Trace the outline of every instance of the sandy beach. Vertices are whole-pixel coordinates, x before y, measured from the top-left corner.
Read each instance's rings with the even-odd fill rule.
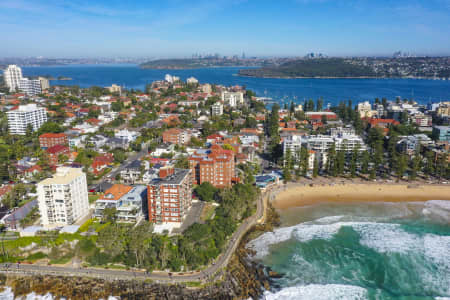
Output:
[[[319,202],[346,202],[344,203],[371,201],[372,202],[379,201],[388,202],[442,200],[450,200],[450,185],[445,186],[433,185],[423,185],[379,184],[338,184],[330,186],[331,185],[296,186],[281,188],[272,201],[273,206],[278,209],[285,209],[287,208],[313,204]]]

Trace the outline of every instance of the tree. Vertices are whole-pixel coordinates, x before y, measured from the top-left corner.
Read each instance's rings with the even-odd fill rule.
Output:
[[[363,152],[361,162],[361,171],[363,174],[367,174],[369,172],[369,168],[370,156],[368,151],[367,150]]]
[[[402,155],[399,155],[397,162],[396,172],[397,176],[397,180],[401,180],[403,177],[404,172],[406,171],[407,165],[407,160],[405,155],[404,154],[400,154]]]
[[[283,170],[283,179],[284,183],[286,183],[292,180],[292,178],[291,171],[287,168],[285,167]]]
[[[194,190],[198,197],[203,201],[210,202],[214,201],[214,197],[218,190],[209,182],[203,182],[203,183],[197,186]]]
[[[315,179],[318,175],[319,171],[319,163],[317,158],[316,156],[314,160],[313,172],[313,176]]]
[[[420,170],[421,166],[421,160],[420,153],[417,151],[411,161],[411,171],[409,177],[410,180],[415,180],[417,176],[417,172]]]
[[[63,127],[58,124],[59,123],[51,122],[47,122],[43,124],[42,125],[39,129],[38,128],[37,135],[40,135],[46,133],[60,133],[64,131]]]
[[[324,99],[320,98],[317,100],[316,107],[316,111],[322,111],[323,105],[323,100]]]
[[[306,176],[308,172],[309,166],[309,152],[307,148],[305,147],[301,147],[300,152],[300,166],[301,174],[304,176]]]
[[[125,151],[123,149],[117,148],[112,151],[113,153],[115,163],[116,162],[121,163],[125,161],[127,157]]]

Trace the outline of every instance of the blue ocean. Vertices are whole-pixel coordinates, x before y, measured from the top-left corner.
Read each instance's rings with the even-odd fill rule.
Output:
[[[397,97],[412,99],[424,104],[431,102],[437,102],[450,99],[450,81],[442,80],[408,79],[286,79],[254,78],[237,76],[239,68],[232,67],[220,68],[210,68],[183,70],[162,70],[140,69],[137,65],[80,65],[37,67],[23,67],[23,76],[50,75],[56,78],[60,76],[69,77],[73,80],[65,81],[53,80],[50,84],[77,85],[81,87],[98,86],[108,86],[116,84],[129,88],[144,90],[145,85],[154,81],[164,79],[165,74],[177,75],[184,80],[192,75],[202,83],[210,83],[226,85],[242,85],[256,92],[257,96],[264,96],[273,98],[281,103],[293,101],[300,104],[306,99],[317,99],[322,96],[324,103],[335,104],[343,100],[351,100],[355,102],[385,98],[393,100]]]
[[[263,299],[269,300],[338,300],[374,299],[387,300],[437,300],[450,299],[450,201],[440,200],[433,200],[425,202],[411,202],[339,203],[320,203],[308,206],[293,208],[281,212],[282,226],[251,241],[248,246],[256,251],[255,259],[284,276],[276,281],[278,288],[265,292]]]

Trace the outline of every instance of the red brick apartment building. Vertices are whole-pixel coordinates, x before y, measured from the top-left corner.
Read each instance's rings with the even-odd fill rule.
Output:
[[[189,210],[192,204],[192,192],[191,171],[186,169],[176,169],[171,166],[160,168],[159,178],[153,180],[149,182],[147,190],[148,202],[148,207],[149,221],[158,224],[166,223],[181,224],[185,216]]]
[[[67,135],[63,133],[46,133],[39,136],[39,141],[41,149],[42,148],[47,149],[56,145],[67,145],[68,143]]]
[[[234,152],[231,150],[223,150],[219,145],[214,145],[209,149],[204,151],[200,150],[198,151],[189,158],[190,169],[192,170],[192,180],[193,184],[200,184],[204,182],[210,182],[214,187],[223,188],[231,186],[235,173],[235,163]]]

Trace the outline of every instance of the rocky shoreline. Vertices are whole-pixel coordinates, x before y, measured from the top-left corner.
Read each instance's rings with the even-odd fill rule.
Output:
[[[251,260],[252,251],[245,247],[249,240],[264,232],[273,230],[273,226],[277,224],[278,216],[271,207],[268,212],[267,222],[263,225],[257,225],[250,229],[240,242],[239,246],[230,261],[223,275],[216,282],[198,286],[194,283],[190,284],[163,284],[139,280],[121,280],[109,281],[105,279],[98,279],[83,277],[45,276],[39,276],[8,274],[0,274],[0,288],[11,287],[15,297],[26,295],[34,292],[41,295],[50,293],[57,299],[63,297],[70,299],[106,299],[110,296],[120,297],[120,299],[246,299],[251,298],[258,299],[264,291],[270,289],[273,284],[273,278],[278,278],[280,275]]]

